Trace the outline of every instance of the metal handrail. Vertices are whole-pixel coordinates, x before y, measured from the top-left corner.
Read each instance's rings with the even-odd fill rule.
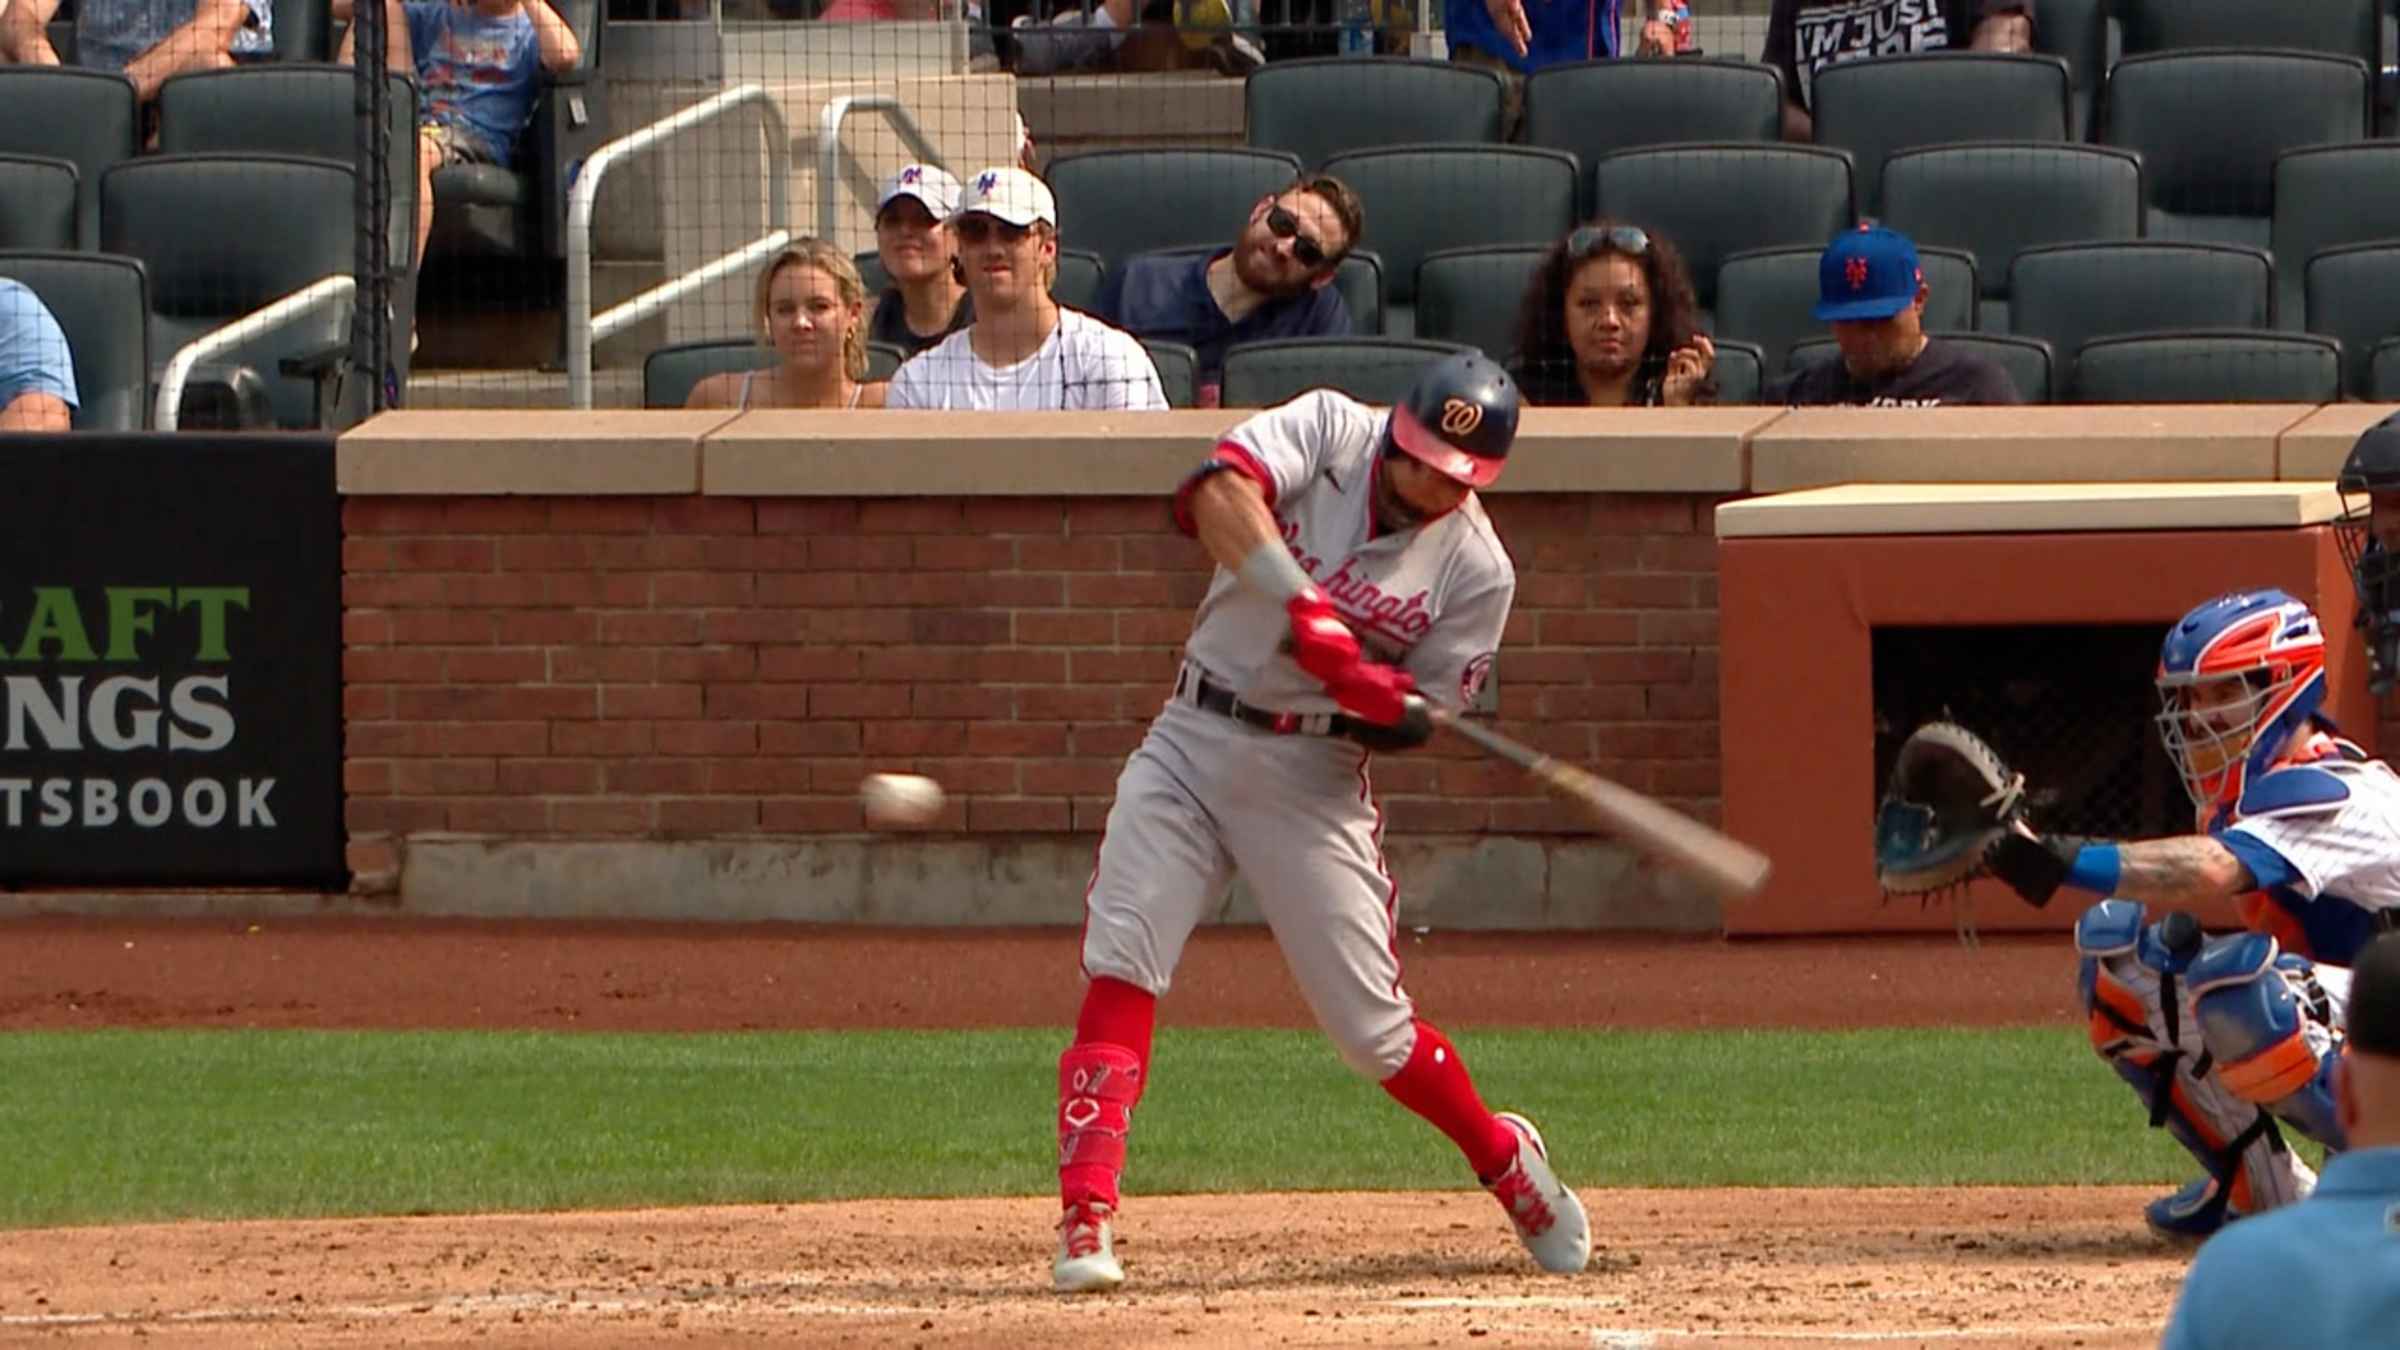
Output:
[[[159,385],[153,412],[153,426],[159,431],[176,431],[179,424],[180,404],[192,370],[197,364],[332,305],[354,302],[358,284],[353,276],[332,274],[203,335],[181,347],[167,363]]]
[[[817,169],[818,238],[834,239],[839,225],[839,204],[834,185],[840,182],[840,154],[842,126],[852,112],[879,112],[908,146],[915,160],[949,171],[932,142],[921,131],[903,100],[891,94],[854,94],[830,98],[821,111],[816,145]]]
[[[687,295],[782,248],[792,236],[774,223],[787,219],[790,170],[790,135],[780,109],[763,84],[743,83],[606,144],[587,160],[570,191],[567,224],[566,362],[569,406],[589,410],[593,397],[593,354],[596,344]],[[675,135],[751,102],[759,105],[765,124],[768,154],[768,231],[761,237],[687,273],[655,286],[596,315],[591,312],[591,229],[598,190],[605,173],[618,162],[649,149]]]

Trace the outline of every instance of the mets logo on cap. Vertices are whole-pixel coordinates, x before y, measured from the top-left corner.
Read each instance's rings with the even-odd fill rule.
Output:
[[[1455,440],[1469,436],[1479,427],[1485,412],[1480,405],[1466,399],[1451,397],[1444,400],[1438,427],[1447,436]]]
[[[1844,268],[1845,280],[1852,291],[1863,290],[1869,280],[1870,265],[1864,257],[1853,257],[1845,261]]]
[[[987,171],[978,176],[976,183],[976,190],[980,193],[990,193],[997,183],[997,173],[993,171]]]
[[[902,169],[898,180],[901,184],[908,185],[919,184],[922,180],[922,166],[912,164]]]

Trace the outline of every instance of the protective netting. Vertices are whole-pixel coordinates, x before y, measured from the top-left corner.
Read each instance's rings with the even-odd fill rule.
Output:
[[[2390,139],[2393,27],[2377,0],[1503,0],[409,0],[376,11],[367,61],[355,64],[351,0],[7,0],[0,26],[0,278],[6,340],[81,425],[342,425],[379,406],[871,405],[1077,408],[1268,402],[1320,383],[1382,399],[1431,353],[1466,344],[1512,361],[1541,402],[2312,401],[2400,396],[2400,140]]]
[[[2012,769],[2025,775],[2032,818],[2045,831],[2136,839],[2190,831],[2194,812],[2154,728],[2158,702],[2153,681],[2165,625],[1940,628],[1878,627],[1871,637],[1876,779],[1875,796],[1862,808],[1871,815],[1901,744],[1916,727],[1931,720],[1953,720],[1984,738]]]

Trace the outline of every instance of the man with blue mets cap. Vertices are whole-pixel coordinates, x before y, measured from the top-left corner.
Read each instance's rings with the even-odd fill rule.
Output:
[[[1928,293],[1914,243],[1906,236],[1879,224],[1864,222],[1834,238],[1820,259],[1820,297],[1812,316],[1828,323],[1840,352],[1794,372],[1787,380],[1782,401],[1790,406],[1838,405],[1904,407],[2021,403],[2023,398],[2004,370],[1986,357],[1924,333],[1923,314]]]
[[[2365,947],[2353,966],[2345,1046],[2333,1076],[2334,1096],[2349,1148],[2328,1159],[2314,1192],[2301,1202],[2231,1224],[2206,1243],[2190,1268],[2161,1350],[2308,1350],[2400,1344],[2400,934],[2386,934]]]

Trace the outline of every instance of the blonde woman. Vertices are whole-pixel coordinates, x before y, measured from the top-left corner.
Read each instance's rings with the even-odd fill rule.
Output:
[[[686,399],[687,408],[882,408],[886,384],[863,382],[867,367],[864,286],[850,257],[822,241],[804,238],[772,259],[760,276],[753,306],[761,342],[781,358],[774,367],[746,372],[724,372],[704,378]]]

